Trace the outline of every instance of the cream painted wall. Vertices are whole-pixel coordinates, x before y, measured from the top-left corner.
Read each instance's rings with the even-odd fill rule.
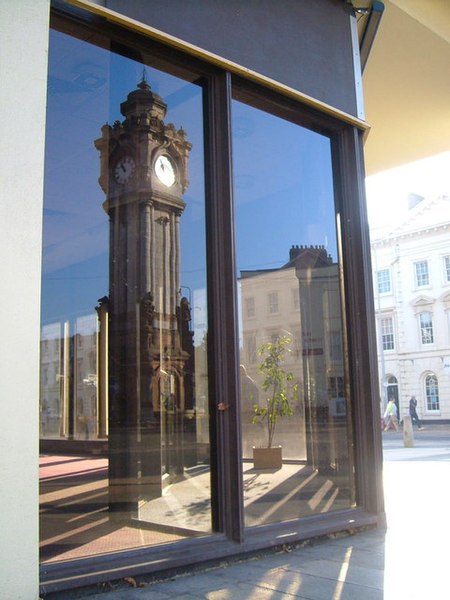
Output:
[[[0,391],[0,495],[1,499],[0,522],[0,597],[18,600],[32,600],[38,598],[38,360],[40,317],[40,271],[42,203],[48,37],[49,0],[0,0],[0,115],[2,126],[0,141],[0,173],[1,189],[0,216],[1,257],[0,294],[1,300],[0,323]]]
[[[450,149],[450,104],[448,100],[450,93],[450,45],[447,25],[450,21],[450,2],[446,0],[384,0],[385,9],[363,77],[366,119],[372,128],[365,142],[365,155],[366,171],[369,175],[446,151]]]

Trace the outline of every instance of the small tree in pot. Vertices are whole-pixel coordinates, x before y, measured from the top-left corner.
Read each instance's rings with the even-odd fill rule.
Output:
[[[285,358],[285,354],[292,341],[288,336],[279,336],[273,341],[262,344],[258,351],[261,361],[257,367],[263,378],[261,386],[265,396],[265,401],[253,405],[254,416],[252,420],[253,424],[260,423],[264,424],[267,430],[267,448],[254,448],[254,468],[281,468],[281,447],[272,447],[273,440],[277,424],[281,418],[293,415],[292,402],[298,397],[298,384],[291,384],[294,378],[293,374],[282,367]],[[259,463],[258,458],[263,455],[269,455],[268,463]]]

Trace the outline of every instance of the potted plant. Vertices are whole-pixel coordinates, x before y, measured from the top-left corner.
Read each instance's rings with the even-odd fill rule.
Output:
[[[284,417],[293,416],[292,402],[298,397],[298,384],[293,384],[294,375],[282,367],[284,359],[292,340],[287,336],[278,336],[274,341],[263,343],[257,352],[261,359],[258,365],[258,369],[263,379],[260,387],[264,393],[264,401],[253,404],[253,415],[252,424],[262,423],[265,427],[267,432],[267,445],[261,448],[253,447],[254,469],[279,469],[282,465],[282,451],[281,446],[273,446],[273,441],[278,421]]]

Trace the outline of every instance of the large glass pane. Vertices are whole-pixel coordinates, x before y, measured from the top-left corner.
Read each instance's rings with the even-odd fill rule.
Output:
[[[110,52],[109,42],[96,35],[96,43],[52,29],[50,48],[46,152],[43,256],[40,409],[41,451],[41,557],[43,561],[65,559],[138,546],[164,543],[211,532],[208,402],[205,220],[202,87],[193,78],[170,75],[147,54]]]
[[[233,100],[233,150],[234,154],[238,281],[240,304],[240,375],[243,431],[243,459],[245,522],[248,527],[346,508],[353,504],[353,471],[350,415],[341,304],[341,274],[334,197],[330,138],[238,101]]]

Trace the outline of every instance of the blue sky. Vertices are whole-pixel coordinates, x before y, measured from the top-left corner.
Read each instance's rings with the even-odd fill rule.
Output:
[[[108,294],[108,218],[102,206],[105,197],[98,183],[99,169],[99,154],[94,145],[103,124],[121,118],[120,105],[143,77],[143,64],[52,30],[50,47],[46,155],[43,266],[43,323],[69,319],[92,312],[99,298]],[[336,260],[336,240],[329,138],[233,100],[233,155],[238,277],[240,269],[275,268],[287,262],[291,245],[324,245]],[[202,96],[202,87],[146,66],[145,76],[152,89],[163,97],[168,105],[166,120],[186,130],[189,141],[193,144],[189,162],[190,185],[185,194],[186,208],[181,219],[181,285],[203,297],[206,284],[204,162]]]
[[[99,171],[99,154],[94,145],[94,140],[100,136],[102,124],[124,118],[120,113],[120,105],[143,77],[143,64],[51,30],[47,124],[44,215],[43,275],[43,295],[42,312],[43,322],[71,318],[93,311],[98,299],[108,293],[108,217],[102,207],[105,196],[98,183]],[[182,244],[181,284],[193,288],[205,287],[203,130],[202,113],[202,89],[198,86],[146,66],[144,75],[154,91],[160,94],[168,104],[166,123],[171,122],[187,131],[189,141],[193,144],[189,166],[190,185],[185,194],[186,208],[182,218],[181,236]]]
[[[336,239],[330,145],[329,138],[236,101],[233,104],[233,163],[235,178],[235,194],[238,269],[273,268],[288,262],[289,248],[293,245],[324,245],[336,260]]]

